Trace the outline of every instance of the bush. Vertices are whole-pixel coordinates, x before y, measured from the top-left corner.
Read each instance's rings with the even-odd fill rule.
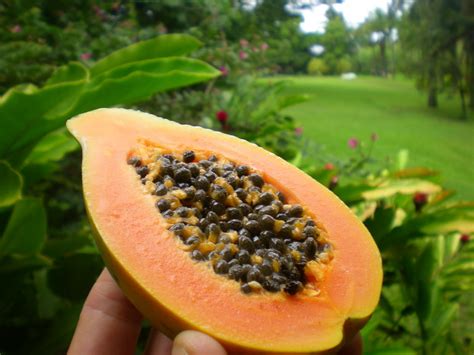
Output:
[[[313,75],[325,75],[329,72],[329,68],[324,60],[320,58],[312,58],[309,62],[307,68],[307,70],[308,74]]]
[[[352,65],[351,61],[347,58],[342,58],[338,60],[336,64],[336,72],[339,74],[350,72],[352,69]]]

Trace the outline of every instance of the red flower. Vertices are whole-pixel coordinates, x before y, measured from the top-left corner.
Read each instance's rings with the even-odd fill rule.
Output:
[[[326,163],[324,166],[324,170],[329,170],[329,171],[334,169],[334,165],[331,163]]]
[[[468,243],[470,240],[470,236],[467,234],[462,234],[460,238],[460,240],[463,245]]]
[[[216,119],[223,125],[227,122],[228,118],[228,113],[226,111],[222,110],[216,113]]]
[[[415,206],[415,209],[418,213],[422,208],[428,201],[428,196],[426,193],[418,192],[416,193],[415,193],[413,197],[413,201]]]

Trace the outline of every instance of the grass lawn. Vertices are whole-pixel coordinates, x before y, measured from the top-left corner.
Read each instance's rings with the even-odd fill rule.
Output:
[[[425,96],[416,90],[412,82],[400,79],[395,80],[370,77],[362,77],[348,82],[337,77],[303,77],[283,77],[290,80],[288,93],[308,94],[311,100],[289,108],[285,111],[292,115],[303,127],[303,135],[318,142],[335,155],[343,157],[351,153],[347,145],[348,139],[352,137],[368,142],[372,132],[377,133],[379,137],[374,149],[374,157],[382,159],[388,156],[394,157],[400,149],[409,149],[409,166],[426,166],[443,172],[441,182],[447,187],[458,191],[457,199],[474,199],[474,122],[471,118],[468,122],[459,120],[460,108],[457,99],[440,98],[440,108],[435,110],[427,108]]]

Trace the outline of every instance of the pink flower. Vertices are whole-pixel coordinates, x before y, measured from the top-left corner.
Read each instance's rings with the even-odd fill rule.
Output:
[[[269,49],[269,45],[265,42],[263,43],[262,43],[260,47],[262,51],[265,51]]]
[[[228,118],[228,113],[226,111],[222,110],[216,113],[216,119],[223,125],[227,122]]]
[[[246,39],[242,39],[238,42],[240,42],[241,47],[246,48],[249,44],[249,43]]]
[[[358,148],[356,147],[359,145],[359,141],[355,138],[350,138],[348,142],[348,146],[352,149]]]
[[[246,52],[242,51],[240,51],[239,54],[239,58],[242,60],[244,60],[248,58],[248,54]]]
[[[371,139],[373,142],[377,141],[379,137],[377,133],[372,133],[371,135]]]
[[[17,24],[17,25],[14,26],[10,28],[10,32],[13,33],[18,33],[22,31],[22,27],[21,26]]]
[[[254,52],[258,52],[259,50],[259,48],[255,47],[253,47],[252,50]]]
[[[324,166],[324,170],[329,170],[329,171],[334,169],[334,165],[331,163],[326,163]]]
[[[303,127],[296,127],[294,131],[296,136],[301,136],[303,133]]]
[[[223,66],[222,65],[219,69],[222,75],[223,76],[227,76],[229,73],[229,71],[227,67]]]
[[[92,58],[92,54],[90,53],[82,53],[80,56],[81,59],[85,61],[90,60]]]

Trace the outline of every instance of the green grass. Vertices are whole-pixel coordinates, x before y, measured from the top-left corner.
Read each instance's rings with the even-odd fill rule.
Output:
[[[321,144],[329,151],[340,157],[344,157],[352,153],[347,145],[348,138],[354,137],[369,143],[371,133],[377,133],[379,137],[374,149],[374,157],[381,159],[395,156],[400,149],[409,149],[409,166],[423,166],[432,168],[441,172],[443,185],[458,192],[457,199],[474,199],[474,121],[460,121],[460,108],[458,100],[440,97],[440,108],[435,110],[427,108],[425,96],[414,88],[413,83],[407,80],[363,77],[348,82],[336,77],[283,77],[291,80],[287,93],[308,94],[311,98],[306,102],[289,108],[285,111],[292,115],[302,126],[304,130],[303,135]]]

